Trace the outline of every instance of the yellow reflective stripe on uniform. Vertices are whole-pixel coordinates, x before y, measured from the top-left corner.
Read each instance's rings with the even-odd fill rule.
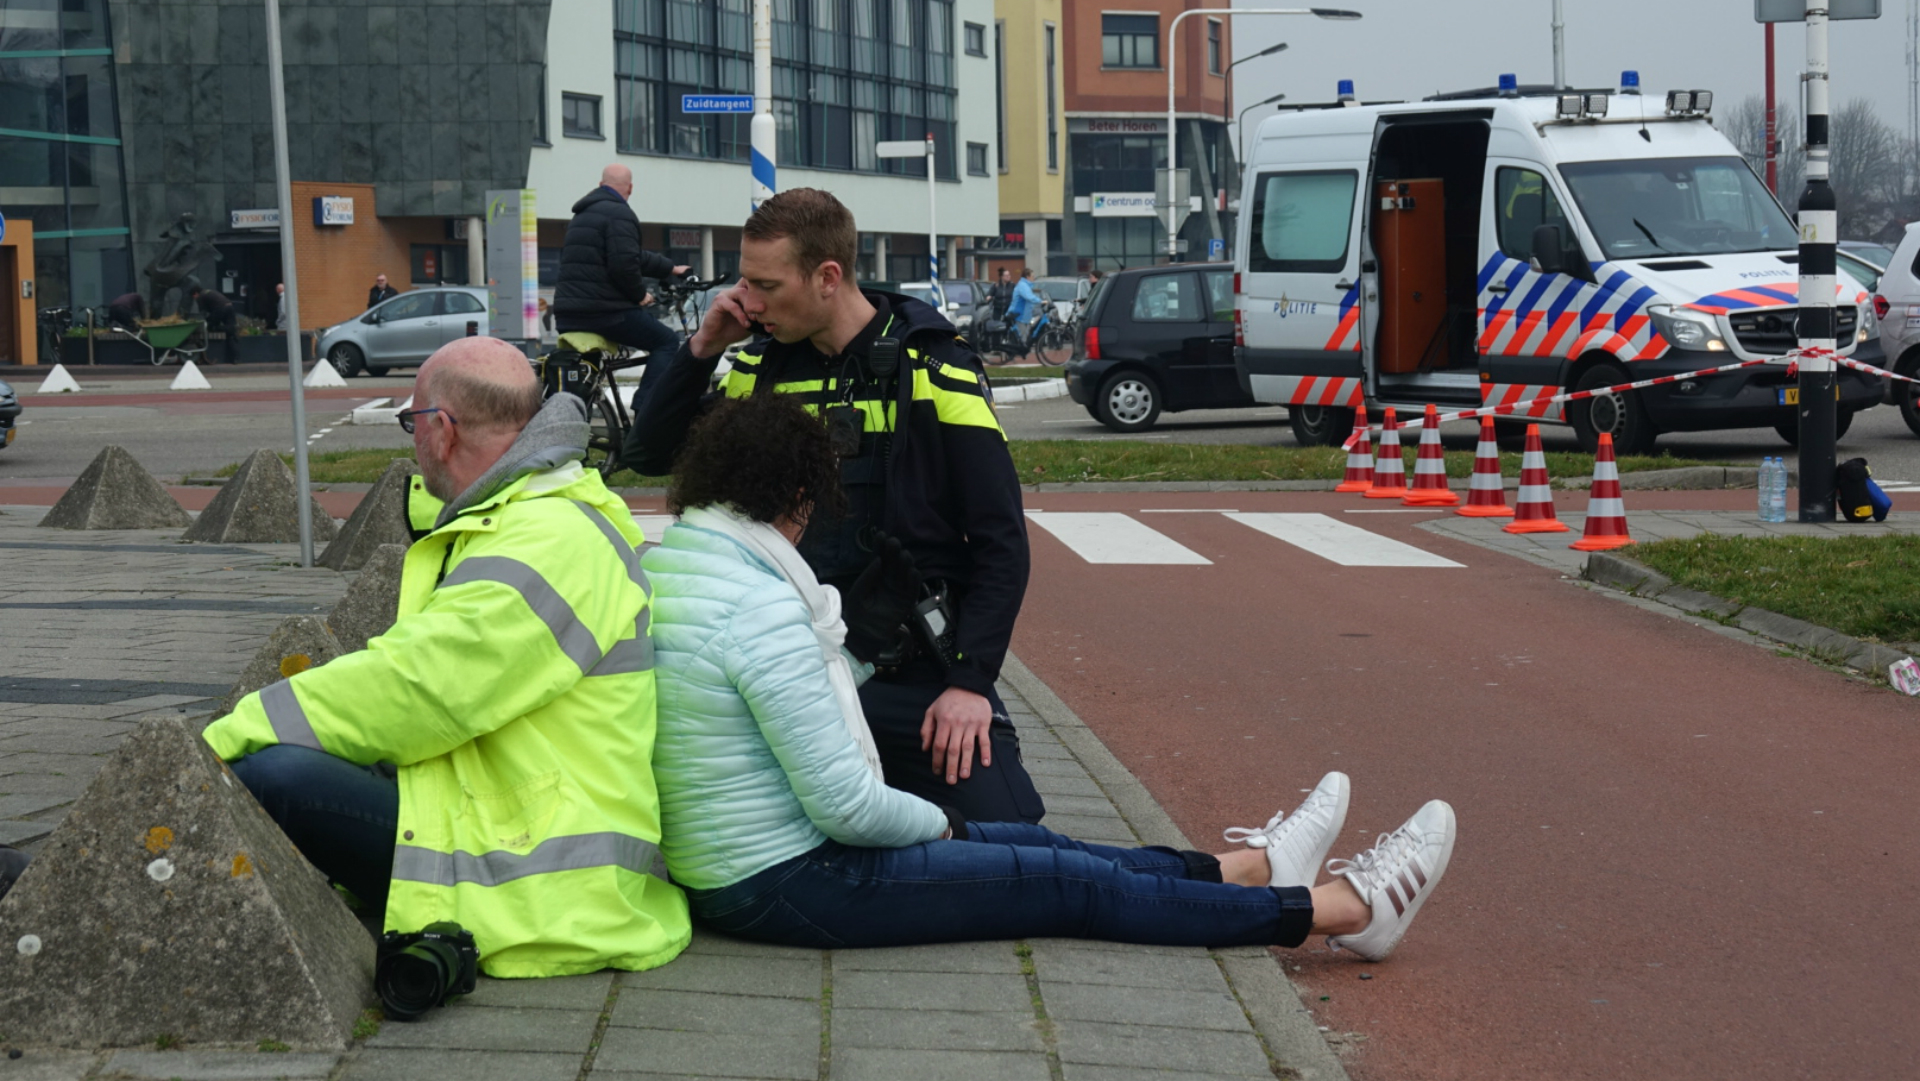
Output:
[[[391,878],[446,887],[469,884],[492,887],[532,875],[604,867],[617,867],[640,874],[653,874],[665,878],[664,863],[655,845],[640,838],[612,831],[549,838],[524,854],[501,850],[476,854],[460,851],[446,853],[411,845],[396,845]]]
[[[922,369],[916,369],[913,374],[914,381],[913,392],[916,401],[931,401],[935,406],[937,418],[941,423],[987,428],[1004,434],[993,411],[976,383],[973,388],[963,389],[941,385],[942,376],[937,376]]]
[[[303,708],[288,681],[284,679],[263,689],[260,693],[261,705],[269,721],[276,740],[281,744],[303,747],[324,752],[325,748],[320,743]]]
[[[581,622],[571,606],[549,582],[528,564],[512,558],[499,556],[473,556],[461,562],[437,588],[447,588],[482,581],[504,585],[519,592],[534,614],[548,626],[562,652],[585,673],[599,663],[603,655],[591,630]]]
[[[746,397],[752,394],[757,378],[757,370],[763,358],[762,355],[743,353],[736,355],[731,367],[721,381],[720,388],[727,397],[734,398]]]

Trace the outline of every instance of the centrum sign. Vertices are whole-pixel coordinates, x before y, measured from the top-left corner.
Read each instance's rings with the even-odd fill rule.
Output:
[[[1090,195],[1090,214],[1095,217],[1154,217],[1156,208],[1156,198],[1154,192],[1130,193],[1096,193]]]

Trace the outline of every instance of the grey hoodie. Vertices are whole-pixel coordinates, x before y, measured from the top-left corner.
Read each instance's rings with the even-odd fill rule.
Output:
[[[568,462],[584,458],[590,433],[585,402],[572,394],[559,393],[548,399],[504,454],[471,485],[444,506],[435,523],[436,529],[447,524],[466,509],[483,502],[504,487],[526,474],[558,468]]]

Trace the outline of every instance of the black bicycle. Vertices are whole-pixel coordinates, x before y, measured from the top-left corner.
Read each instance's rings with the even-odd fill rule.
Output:
[[[535,361],[545,397],[561,392],[572,393],[588,405],[590,430],[585,465],[607,478],[620,469],[622,451],[634,420],[627,398],[623,397],[614,373],[646,365],[650,357],[646,352],[619,344],[595,332],[574,331],[560,334],[555,348]],[[656,304],[663,312],[676,314],[682,326],[677,332],[683,340],[698,328],[697,314],[689,325],[687,309],[699,310],[695,298],[724,283],[703,281],[690,275],[665,284],[655,291]]]
[[[46,364],[59,363],[62,359],[62,343],[73,323],[73,313],[69,306],[53,306],[38,310],[37,326],[41,344],[41,363]]]

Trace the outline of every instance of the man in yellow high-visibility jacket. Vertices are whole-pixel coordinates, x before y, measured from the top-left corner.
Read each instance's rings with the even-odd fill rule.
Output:
[[[407,551],[397,623],[363,650],[266,687],[206,730],[205,738],[314,864],[370,906],[384,905],[386,930],[410,932],[449,919],[474,933],[484,972],[497,977],[547,976],[662,965],[686,947],[691,933],[685,896],[667,881],[658,853],[660,808],[649,762],[655,737],[655,694],[648,590],[635,550],[642,538],[625,505],[580,464],[589,431],[583,402],[563,393],[544,403],[525,356],[496,338],[466,338],[444,347],[422,367],[404,424],[412,434],[426,492],[415,492],[415,511],[443,501],[428,533]]]

